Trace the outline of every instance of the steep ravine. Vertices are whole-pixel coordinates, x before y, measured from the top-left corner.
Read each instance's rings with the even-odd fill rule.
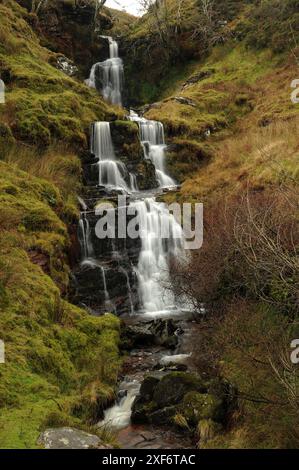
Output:
[[[95,315],[109,311],[124,317],[124,334],[127,338],[129,352],[120,380],[118,399],[114,406],[106,411],[104,420],[99,423],[99,428],[107,427],[117,432],[118,441],[124,448],[169,448],[190,447],[192,443],[187,438],[182,441],[182,437],[172,430],[165,431],[162,420],[154,425],[132,425],[131,420],[132,409],[144,378],[149,374],[161,376],[166,374],[168,367],[172,370],[185,370],[188,355],[178,355],[189,346],[182,345],[178,335],[183,333],[182,324],[184,315],[176,323],[171,318],[181,314],[171,293],[164,292],[160,284],[168,279],[168,257],[183,254],[182,243],[183,233],[174,218],[169,216],[161,203],[156,203],[156,197],[166,191],[177,189],[175,183],[164,171],[165,141],[163,125],[158,122],[148,121],[131,112],[127,122],[96,122],[91,126],[90,153],[84,166],[85,188],[80,198],[81,214],[78,229],[78,235],[81,247],[81,261],[74,273],[77,302],[86,307]],[[87,85],[99,88],[106,100],[116,104],[121,104],[123,64],[118,55],[118,44],[111,38],[107,38],[110,48],[110,58],[93,66]],[[100,240],[96,235],[96,227],[99,220],[98,212],[101,204],[111,204],[117,220],[121,210],[129,207],[135,210],[140,219],[142,235],[137,240],[114,238]],[[162,224],[166,217],[170,225],[172,236],[166,248],[161,235]],[[118,196],[122,196],[123,208],[119,207]],[[120,133],[125,139],[124,146],[119,140]],[[133,149],[134,156],[128,152],[128,148]]]
[[[79,200],[81,207],[81,215],[78,227],[78,236],[81,247],[81,260],[74,272],[75,299],[78,304],[88,308],[92,316],[112,312],[123,318],[123,347],[127,355],[119,380],[119,393],[115,404],[105,412],[104,419],[98,423],[99,429],[108,428],[116,433],[120,446],[127,448],[191,448],[194,435],[188,420],[194,425],[198,415],[206,419],[220,416],[224,401],[209,392],[209,384],[202,382],[192,369],[192,353],[190,340],[197,326],[195,313],[181,308],[169,286],[170,282],[169,262],[171,258],[185,257],[184,247],[184,235],[181,227],[163,203],[157,202],[157,197],[168,191],[177,191],[176,183],[165,171],[164,164],[166,148],[163,123],[147,120],[130,111],[126,121],[96,122],[91,125],[90,152],[85,158],[84,169],[85,187]],[[110,58],[93,66],[87,85],[97,88],[108,101],[121,104],[123,64],[117,53],[118,49],[116,42],[108,37],[110,48]],[[138,218],[138,236],[132,239],[126,231],[124,236],[120,236],[120,231],[127,228],[127,223],[132,222],[133,216]],[[107,217],[106,225],[102,224],[106,232],[112,229],[112,222],[117,221],[116,233],[102,239],[99,233],[103,215]],[[166,224],[169,228],[169,237],[163,237],[163,228]],[[128,218],[125,223],[121,217],[128,214]]]

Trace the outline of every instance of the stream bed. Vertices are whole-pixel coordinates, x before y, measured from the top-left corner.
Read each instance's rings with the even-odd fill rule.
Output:
[[[98,424],[99,428],[106,427],[115,433],[119,445],[125,449],[185,449],[194,448],[194,444],[188,435],[163,426],[131,424],[131,416],[133,403],[139,392],[141,384],[146,376],[160,377],[176,370],[187,370],[192,373],[196,370],[193,363],[192,352],[193,337],[198,334],[199,325],[190,314],[180,314],[175,322],[179,338],[177,347],[173,350],[163,346],[142,346],[132,349],[125,359],[118,389],[118,397],[116,403],[110,408],[106,410],[104,420]],[[126,318],[127,324],[139,326],[149,321],[145,315]],[[165,313],[162,318],[168,318]]]

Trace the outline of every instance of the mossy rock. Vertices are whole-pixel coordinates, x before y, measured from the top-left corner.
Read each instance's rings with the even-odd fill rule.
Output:
[[[142,424],[149,423],[151,415],[155,412],[157,407],[156,403],[152,401],[146,402],[142,396],[138,395],[135,400],[132,407],[132,413],[131,417],[132,423],[137,424]]]
[[[158,182],[156,176],[156,172],[155,167],[151,161],[149,160],[143,160],[134,167],[134,173],[136,174],[138,187],[141,190],[146,190],[156,188],[158,187]]]
[[[115,152],[117,157],[122,161],[126,162],[139,161],[143,159],[143,151],[142,147],[140,143],[139,134],[139,130],[138,126],[135,122],[129,121],[125,121],[117,120],[110,123],[111,134]]]
[[[155,388],[159,382],[159,380],[157,377],[149,376],[144,379],[144,380],[141,385],[140,391],[139,393],[142,398],[146,401],[150,401],[152,400]]]
[[[181,405],[181,413],[186,419],[188,423],[192,426],[196,426],[199,420],[207,419],[206,420],[211,419],[215,421],[221,421],[224,416],[223,401],[214,396],[210,394],[204,393],[204,394],[196,392],[188,392],[184,397],[183,401]]]
[[[176,415],[177,409],[175,406],[169,406],[157,410],[149,414],[149,421],[152,425],[161,426],[172,426],[174,422],[174,419]]]
[[[187,393],[192,391],[197,392],[203,393],[207,391],[207,385],[199,376],[192,374],[184,372],[173,372],[163,377],[157,385],[154,392],[153,399],[158,408],[178,404],[184,397]]]

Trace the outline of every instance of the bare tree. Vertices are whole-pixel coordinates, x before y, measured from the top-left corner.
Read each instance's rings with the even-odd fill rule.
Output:
[[[139,0],[139,3],[143,11],[150,13],[153,20],[153,25],[152,34],[158,38],[158,45],[162,47],[166,59],[169,60],[173,52],[177,50],[176,43],[176,39],[179,29],[178,24],[181,20],[181,14],[183,2],[182,0],[176,0],[176,4],[175,8],[177,12],[176,20],[173,24],[172,12],[168,0]]]

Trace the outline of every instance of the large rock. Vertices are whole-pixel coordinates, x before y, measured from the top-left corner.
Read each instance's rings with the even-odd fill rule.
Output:
[[[141,161],[144,157],[143,149],[142,148],[139,137],[139,128],[137,122],[116,120],[110,123],[110,127],[113,144],[115,153],[117,158],[125,163],[135,161]]]
[[[170,407],[165,407],[152,412],[149,416],[149,420],[150,424],[158,426],[173,425],[174,423],[174,418],[176,414],[176,410],[177,411],[175,406],[168,406]]]
[[[178,343],[178,325],[173,320],[169,319],[169,320],[158,319],[143,324],[135,325],[127,325],[123,331],[123,343],[127,349],[132,349],[135,347],[147,345],[155,345],[170,348],[175,348]]]
[[[200,377],[193,374],[182,372],[175,372],[166,375],[160,380],[155,389],[153,397],[153,401],[160,407],[168,406],[178,404],[184,397],[188,392],[193,391],[204,393],[207,391],[207,387],[204,381]]]
[[[140,391],[133,404],[132,411],[132,422],[140,424],[145,423],[156,425],[176,426],[176,417],[181,416],[190,431],[195,432],[200,421],[202,422],[202,428],[201,432],[203,436],[210,435],[204,426],[203,422],[216,423],[213,429],[219,428],[223,425],[231,409],[228,407],[228,403],[234,404],[232,400],[228,401],[227,392],[228,390],[226,382],[221,387],[221,380],[216,380],[206,381],[202,379],[197,375],[184,372],[173,372],[159,378],[155,376],[147,377],[142,384]]]
[[[47,449],[82,449],[99,448],[99,449],[112,448],[105,445],[97,435],[93,435],[77,429],[66,427],[61,428],[56,428],[48,429],[41,434],[38,440],[38,444],[42,446]]]
[[[174,422],[174,417],[180,403],[188,391],[194,390],[199,391],[206,391],[206,387],[198,376],[186,373],[177,372],[168,374],[161,379],[154,376],[146,377],[141,386],[140,391],[133,404],[132,411],[132,422],[137,423],[167,424],[172,425]]]
[[[140,397],[141,397],[146,401],[150,401],[152,400],[155,388],[159,382],[159,378],[153,376],[149,376],[144,379],[144,380],[141,385],[141,387],[139,393]]]
[[[181,413],[185,418],[190,426],[196,426],[200,420],[208,420],[210,419],[217,422],[221,422],[224,418],[225,414],[224,402],[220,399],[213,395],[205,393],[204,394],[196,392],[188,392],[184,397],[181,407]]]

